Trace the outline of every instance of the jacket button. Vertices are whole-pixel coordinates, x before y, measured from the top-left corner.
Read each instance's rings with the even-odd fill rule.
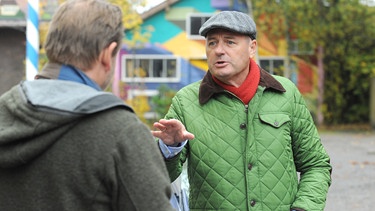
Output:
[[[246,125],[247,124],[244,123],[240,124],[240,129],[246,129]]]
[[[250,204],[253,208],[255,206],[256,202],[255,200],[251,200]]]
[[[252,164],[250,162],[248,165],[248,169],[251,170],[252,168]]]
[[[274,127],[275,125],[277,127],[279,124],[279,122],[275,121],[274,123]]]

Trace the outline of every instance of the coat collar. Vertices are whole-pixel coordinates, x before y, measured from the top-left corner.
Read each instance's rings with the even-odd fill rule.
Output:
[[[208,102],[210,98],[214,96],[215,94],[220,93],[225,91],[225,89],[216,83],[214,81],[210,72],[208,71],[206,75],[204,77],[201,84],[200,83],[199,96],[199,101],[201,105],[202,105]],[[259,86],[265,87],[267,89],[273,89],[280,92],[284,92],[286,91],[282,85],[271,75],[267,72],[264,69],[260,68],[260,79]]]

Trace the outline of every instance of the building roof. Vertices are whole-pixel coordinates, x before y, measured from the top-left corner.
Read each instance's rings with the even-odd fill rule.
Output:
[[[0,27],[25,27],[26,25],[26,21],[24,12],[22,11],[20,7],[15,0],[0,0]]]
[[[166,0],[157,5],[144,12],[141,14],[141,18],[144,20],[157,13],[163,10],[169,10],[167,9],[171,8],[169,7],[180,0]]]

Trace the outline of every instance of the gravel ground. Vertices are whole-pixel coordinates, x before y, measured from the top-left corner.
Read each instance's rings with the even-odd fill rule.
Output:
[[[329,190],[325,211],[335,211],[339,210],[346,211],[353,210],[370,211],[375,210],[374,206],[375,200],[375,132],[321,132],[320,135],[324,146],[331,158],[331,163],[333,167],[332,178],[332,184]]]

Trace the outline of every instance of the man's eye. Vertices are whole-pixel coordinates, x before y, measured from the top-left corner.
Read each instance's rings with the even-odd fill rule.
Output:
[[[231,45],[236,43],[232,41],[227,41],[227,43]]]
[[[213,46],[217,43],[213,42],[209,42],[208,44],[209,46]]]

